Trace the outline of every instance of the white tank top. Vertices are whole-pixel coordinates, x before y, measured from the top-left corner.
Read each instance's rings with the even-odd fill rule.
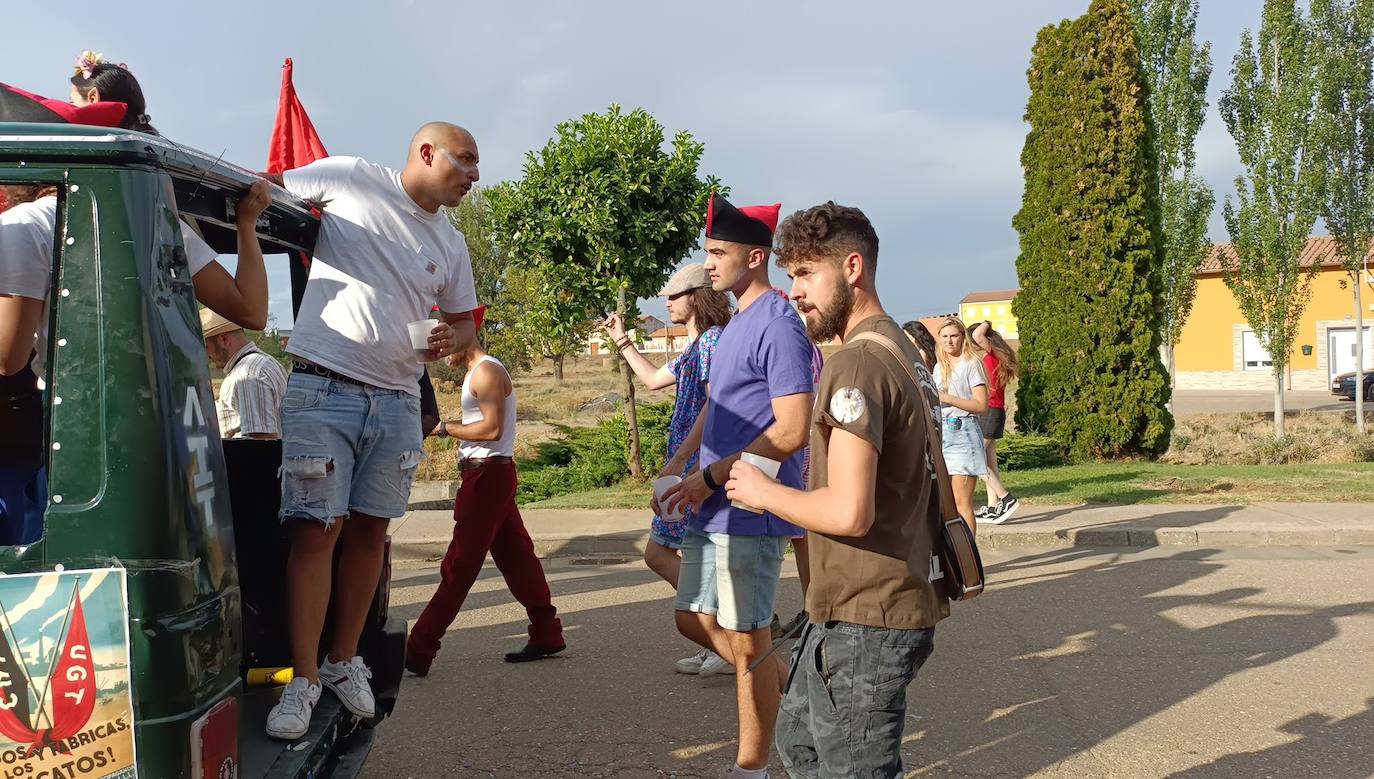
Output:
[[[506,396],[501,439],[494,441],[470,442],[460,441],[460,456],[464,459],[477,459],[498,456],[513,457],[516,428],[516,406],[513,386],[511,393]],[[488,355],[482,357],[477,364],[467,372],[462,387],[460,397],[463,425],[483,420],[484,416],[476,398],[470,390],[471,381],[477,367],[489,360],[506,373],[506,370],[499,360]]]

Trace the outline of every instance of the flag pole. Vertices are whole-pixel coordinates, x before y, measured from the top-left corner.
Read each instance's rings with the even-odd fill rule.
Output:
[[[43,712],[52,680],[51,678],[60,660],[62,641],[70,621],[75,601],[80,585],[80,579],[79,574],[73,586],[73,592],[68,604],[67,612],[64,616],[62,628],[59,634],[57,644],[58,648],[50,664],[48,673],[45,679],[45,684],[38,705],[39,712]],[[53,726],[52,720],[50,716],[47,719],[50,730]]]

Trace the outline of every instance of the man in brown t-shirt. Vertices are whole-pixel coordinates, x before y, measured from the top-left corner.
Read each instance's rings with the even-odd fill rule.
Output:
[[[926,511],[936,483],[927,445],[928,403],[886,346],[858,335],[869,332],[890,340],[919,371],[925,368],[898,324],[884,312],[874,284],[879,239],[862,211],[829,203],[792,214],[777,230],[777,261],[793,279],[792,295],[815,342],[839,338],[844,346],[826,361],[818,384],[813,419],[811,492],[791,489],[771,480],[755,467],[736,462],[726,487],[729,498],[762,508],[810,531],[810,585],[806,600],[810,624],[796,646],[776,729],[776,744],[791,777],[900,777],[906,688],[933,649],[934,625],[950,612],[934,547],[939,530]]]

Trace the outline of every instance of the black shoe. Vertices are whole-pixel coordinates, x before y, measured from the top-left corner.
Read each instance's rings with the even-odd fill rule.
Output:
[[[519,651],[505,653],[504,658],[505,662],[512,663],[523,663],[542,659],[557,654],[566,648],[565,644],[554,647],[545,647],[529,642]]]
[[[808,621],[808,614],[803,610],[797,613],[789,622],[782,626],[783,635],[792,635],[802,626]]]
[[[777,641],[784,635],[784,631],[780,622],[779,616],[775,613],[772,617],[770,627],[771,641]]]
[[[425,677],[429,672],[433,660],[427,661],[421,661],[407,657],[404,664],[405,669],[418,677]]]
[[[999,501],[994,513],[989,519],[990,523],[994,525],[999,525],[1010,519],[1019,507],[1019,500],[1009,493]]]

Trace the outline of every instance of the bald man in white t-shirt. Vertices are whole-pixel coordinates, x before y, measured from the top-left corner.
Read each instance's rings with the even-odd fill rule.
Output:
[[[375,701],[357,645],[380,577],[388,520],[404,515],[414,474],[422,458],[419,383],[424,367],[412,346],[406,325],[429,317],[436,303],[441,313],[430,334],[428,360],[440,359],[475,341],[472,311],[477,306],[468,246],[440,209],[456,206],[478,180],[478,148],[472,134],[455,125],[431,122],[415,133],[404,169],[397,171],[354,157],[329,157],[272,178],[296,196],[325,206],[308,280],[287,350],[294,360],[282,408],[283,460],[281,518],[290,525],[291,547],[287,573],[289,627],[295,676],[266,722],[268,736],[293,740],[305,735],[323,686],[330,688],[351,713],[365,719],[375,716]],[[317,652],[332,594],[333,636],[324,664],[317,667]],[[336,580],[330,581],[336,543],[341,545]]]

